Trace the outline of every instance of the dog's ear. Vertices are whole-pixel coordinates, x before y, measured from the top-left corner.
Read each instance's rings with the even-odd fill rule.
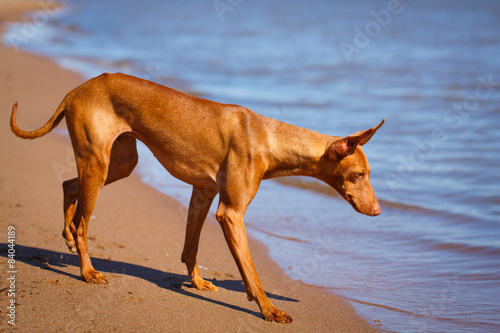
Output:
[[[355,151],[358,145],[363,145],[367,143],[375,133],[383,124],[385,122],[385,118],[380,124],[375,127],[371,128],[367,130],[361,131],[354,134],[337,140],[332,143],[327,149],[326,154],[327,159],[334,161],[336,160],[338,161],[342,159],[347,156],[352,155]]]
[[[368,130],[367,131],[370,131],[370,135],[369,135],[362,140],[359,144],[362,146],[368,142],[377,131],[384,123],[385,122],[385,118],[384,118],[379,125],[376,126]],[[354,134],[352,135],[357,135],[362,133],[366,131],[361,131]]]
[[[356,148],[360,143],[363,140],[368,136],[371,135],[371,129],[365,131],[356,133],[356,134],[339,139],[333,142],[328,148],[326,152],[326,156],[328,160],[333,161],[339,161],[347,156],[351,155],[355,152]]]

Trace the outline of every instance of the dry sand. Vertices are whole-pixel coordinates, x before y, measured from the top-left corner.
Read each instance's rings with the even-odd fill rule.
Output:
[[[53,113],[65,94],[84,81],[80,76],[60,68],[48,59],[0,47],[0,275],[0,331],[42,332],[55,331],[81,332],[138,331],[175,332],[179,331],[260,332],[371,332],[377,330],[358,315],[348,302],[317,287],[308,286],[288,278],[269,256],[265,245],[250,239],[251,251],[263,285],[272,302],[294,318],[293,324],[268,323],[262,319],[257,304],[247,300],[240,276],[216,221],[210,216],[203,230],[198,260],[203,275],[221,289],[217,292],[200,292],[190,287],[184,264],[180,262],[187,208],[175,200],[142,183],[136,175],[106,187],[102,191],[89,228],[89,247],[94,266],[108,277],[109,285],[92,285],[81,281],[77,256],[69,252],[61,235],[63,225],[61,181],[76,176],[70,141],[63,135],[65,125],[60,125],[57,131],[34,141],[21,140],[11,133],[8,123],[12,104],[19,101],[18,123],[21,129],[31,130],[42,126]],[[9,297],[7,226],[15,226],[15,297]],[[0,20],[19,18],[21,14],[14,5],[4,6],[8,1],[0,0]],[[7,306],[15,298],[15,326],[8,325]]]

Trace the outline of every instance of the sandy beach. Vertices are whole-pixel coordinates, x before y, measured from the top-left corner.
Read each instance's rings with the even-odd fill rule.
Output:
[[[359,316],[348,302],[320,288],[308,286],[287,277],[268,255],[265,244],[250,239],[251,252],[265,290],[273,303],[293,317],[293,324],[266,323],[261,317],[257,304],[247,300],[238,270],[228,249],[218,223],[210,216],[203,230],[198,258],[202,275],[221,289],[217,292],[201,292],[191,287],[184,266],[180,260],[183,243],[187,208],[175,200],[142,183],[137,175],[105,187],[101,193],[89,227],[89,248],[95,268],[105,274],[109,281],[109,285],[90,285],[81,280],[77,255],[69,252],[61,235],[63,225],[61,181],[77,176],[71,146],[64,132],[64,123],[56,131],[33,142],[14,137],[9,128],[10,111],[14,102],[19,102],[18,125],[25,130],[34,130],[47,121],[67,92],[84,81],[80,76],[60,68],[49,59],[19,52],[1,46],[0,51],[0,137],[0,192],[1,267],[0,298],[1,331],[39,332],[58,331],[78,332],[141,331],[170,332],[175,331],[264,332],[371,332],[377,329]],[[15,265],[9,269],[7,238],[9,225],[15,228]],[[1,23],[20,17],[21,11],[11,5],[4,6],[0,15]],[[8,325],[8,305],[15,299],[15,325]],[[15,280],[15,295],[10,296],[10,283]],[[6,278],[12,275],[16,278],[9,282]],[[8,2],[0,1],[0,7]]]

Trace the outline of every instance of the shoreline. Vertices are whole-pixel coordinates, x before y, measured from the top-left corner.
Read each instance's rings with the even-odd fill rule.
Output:
[[[237,328],[243,331],[337,331],[368,332],[377,330],[358,315],[351,303],[318,287],[312,287],[290,279],[269,256],[267,246],[249,237],[250,248],[260,279],[272,302],[295,319],[289,326],[262,321],[256,304],[247,301],[238,270],[229,252],[218,223],[210,216],[204,226],[198,259],[203,277],[213,281],[222,291],[213,293],[200,292],[190,287],[184,265],[180,262],[187,209],[184,205],[143,183],[136,174],[103,189],[89,227],[89,246],[94,266],[109,278],[110,284],[106,286],[85,284],[80,280],[77,256],[69,253],[60,234],[63,223],[61,211],[62,201],[61,178],[68,179],[76,175],[76,169],[72,163],[71,143],[60,135],[49,135],[38,140],[28,141],[15,137],[10,131],[8,120],[13,102],[19,101],[18,125],[23,129],[31,130],[44,124],[67,92],[85,80],[79,75],[60,68],[48,58],[12,50],[1,45],[0,52],[3,61],[0,65],[0,106],[2,110],[1,152],[2,158],[0,181],[4,199],[0,205],[0,223],[2,232],[7,234],[8,225],[16,228],[16,268],[18,273],[16,283],[16,326],[7,327],[3,319],[1,329],[34,330],[103,331],[113,329],[181,330],[186,328],[204,331],[225,331]],[[3,307],[10,300],[1,283],[0,301]],[[2,263],[9,260],[2,244]],[[21,10],[10,18],[19,19]]]

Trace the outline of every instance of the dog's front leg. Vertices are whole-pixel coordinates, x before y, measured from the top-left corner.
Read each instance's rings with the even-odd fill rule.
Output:
[[[231,252],[237,264],[245,285],[248,299],[256,301],[260,308],[263,318],[268,321],[274,321],[284,323],[288,323],[292,322],[292,318],[284,312],[275,307],[269,300],[262,287],[252,260],[249,249],[243,221],[243,217],[245,209],[241,210],[235,209],[221,201],[216,214],[217,219],[221,225],[227,242]]]
[[[196,260],[201,230],[209,210],[214,198],[217,194],[217,190],[215,189],[201,188],[193,187],[193,190],[188,212],[185,241],[182,256],[182,262],[186,263],[188,271],[193,287],[202,290],[216,291],[218,289],[212,283],[204,280],[200,275]]]

